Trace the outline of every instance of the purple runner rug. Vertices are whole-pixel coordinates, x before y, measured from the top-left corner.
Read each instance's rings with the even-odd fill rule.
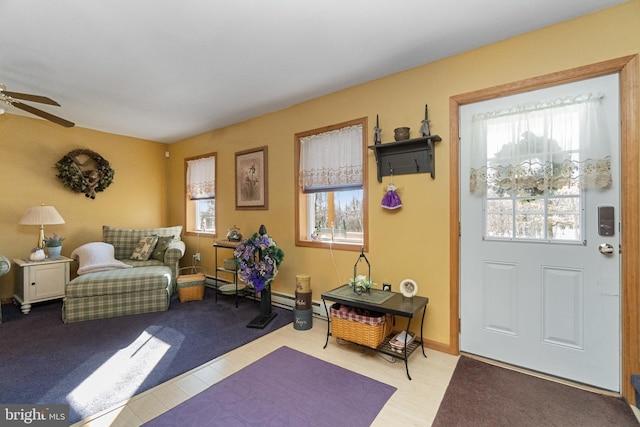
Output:
[[[283,346],[212,386],[204,391],[145,424],[146,427],[175,426],[232,426],[346,426],[353,427],[370,425],[396,388],[284,346]]]

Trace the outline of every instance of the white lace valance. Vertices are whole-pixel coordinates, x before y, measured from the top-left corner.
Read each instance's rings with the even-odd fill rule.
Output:
[[[592,188],[608,189],[611,185],[611,171],[610,142],[607,138],[606,122],[601,104],[602,94],[589,94],[518,106],[503,110],[478,114],[473,117],[472,150],[470,177],[470,192],[481,192],[489,189],[498,194],[513,191],[523,191],[528,194],[539,195],[550,189],[558,189],[569,186],[585,189]]]
[[[351,188],[361,188],[363,184],[363,152],[363,146],[362,125],[355,125],[300,138],[300,159],[299,184],[305,193],[334,191]]]
[[[211,156],[194,160],[187,160],[186,187],[187,197],[192,200],[209,199],[215,198],[215,156]]]

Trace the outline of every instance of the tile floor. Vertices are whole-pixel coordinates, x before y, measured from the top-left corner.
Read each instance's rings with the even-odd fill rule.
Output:
[[[324,349],[327,327],[326,321],[314,317],[312,330],[295,330],[291,324],[213,360],[195,369],[132,398],[124,404],[78,422],[73,427],[136,427],[177,405],[281,346],[285,345],[328,362],[333,363],[393,386],[397,388],[372,425],[377,426],[401,425],[406,426],[428,426],[432,423],[456,364],[458,357],[427,349],[427,358],[423,357],[420,351],[416,350],[409,359],[409,370],[413,380],[407,379],[404,362],[391,363],[386,356],[349,344],[341,344],[331,337],[328,346]],[[634,407],[636,417],[640,414]]]
[[[398,388],[375,420],[373,426],[387,426],[391,425],[418,426],[430,425],[435,415],[457,362],[457,357],[427,349],[427,359],[417,349],[409,359],[409,370],[412,377],[411,381],[407,378],[404,363],[400,361],[391,363],[372,350],[365,350],[350,344],[339,344],[334,338],[330,338],[329,345],[324,349],[327,327],[326,321],[314,317],[312,329],[306,330],[295,330],[292,325],[286,326],[182,375],[134,397],[122,405],[76,423],[73,427],[129,427],[138,426],[175,406],[283,345],[362,374]]]

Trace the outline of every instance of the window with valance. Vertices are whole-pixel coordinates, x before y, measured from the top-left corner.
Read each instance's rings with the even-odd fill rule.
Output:
[[[314,130],[295,134],[298,191],[296,192],[297,216],[296,244],[306,246],[336,248],[355,250],[367,246],[366,237],[366,225],[367,221],[365,183],[366,117]]]
[[[502,110],[479,113],[472,116],[470,192],[484,197],[484,227],[483,238],[493,239],[559,241],[579,243],[583,241],[584,229],[583,205],[585,191],[606,190],[612,186],[611,145],[602,104],[603,94],[581,94],[581,95],[516,106]]]
[[[213,152],[199,157],[185,159],[186,228],[187,233],[199,233],[216,234],[215,216],[216,204],[216,183],[215,179],[216,173],[216,156]]]

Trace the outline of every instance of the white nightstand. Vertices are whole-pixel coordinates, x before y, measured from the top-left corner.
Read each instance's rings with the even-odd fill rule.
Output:
[[[70,278],[70,263],[72,259],[65,257],[61,257],[57,259],[47,259],[43,261],[32,262],[24,259],[14,259],[13,262],[21,269],[15,274],[16,280],[14,298],[21,306],[21,309],[24,314],[28,314],[31,308],[32,303],[61,298],[65,297],[65,287]]]

